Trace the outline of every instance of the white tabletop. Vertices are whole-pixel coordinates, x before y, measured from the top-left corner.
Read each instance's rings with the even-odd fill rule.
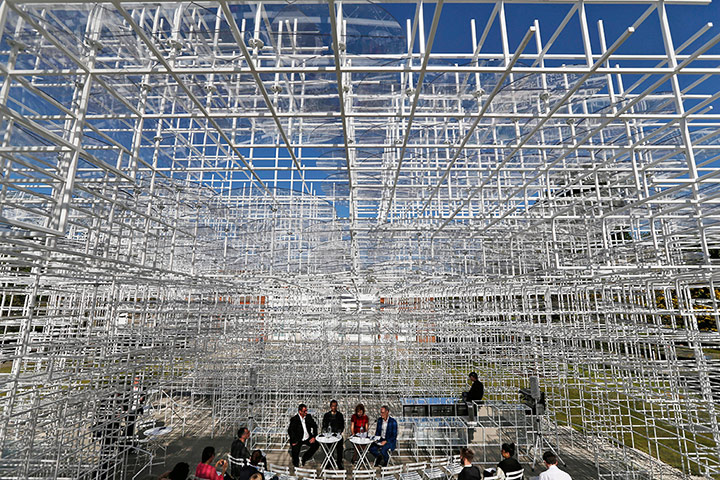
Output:
[[[350,437],[350,441],[355,444],[361,445],[365,445],[375,442],[374,437],[360,437],[355,435]]]
[[[170,426],[166,426],[162,427],[156,427],[148,429],[143,432],[145,436],[157,436],[164,435],[172,431],[172,427]]]
[[[339,442],[342,438],[342,434],[322,434],[315,437],[318,442],[327,444]]]

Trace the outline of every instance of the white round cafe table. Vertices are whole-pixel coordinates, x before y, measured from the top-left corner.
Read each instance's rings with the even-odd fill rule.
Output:
[[[369,450],[370,446],[375,442],[374,437],[361,437],[356,435],[352,435],[349,440],[353,444],[358,455],[357,470],[368,470],[372,469],[372,468],[367,457]]]
[[[173,430],[172,426],[165,426],[161,427],[156,427],[148,429],[143,432],[146,437],[156,437],[164,435],[171,432]]]
[[[317,442],[320,443],[325,457],[320,467],[321,471],[329,464],[333,469],[337,469],[338,467],[333,455],[337,445],[342,439],[342,434],[321,434],[315,437]]]

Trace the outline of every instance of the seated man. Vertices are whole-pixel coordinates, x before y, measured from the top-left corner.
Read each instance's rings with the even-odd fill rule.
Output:
[[[388,405],[383,405],[380,411],[381,417],[378,419],[375,436],[381,438],[369,448],[369,452],[376,457],[375,466],[387,466],[389,458],[389,451],[396,449],[396,443],[398,428],[396,420],[389,415],[390,411]]]
[[[330,405],[330,411],[323,416],[322,427],[323,432],[329,432],[342,435],[345,426],[343,414],[338,411],[338,402],[335,400],[331,400]],[[341,438],[335,447],[335,452],[337,459],[337,464],[338,468],[343,468],[343,442]]]
[[[231,443],[230,457],[231,455],[235,461],[246,459],[250,457],[250,453],[246,445],[246,443],[250,436],[250,432],[248,428],[242,426],[237,433],[237,439]],[[231,476],[237,480],[241,467],[240,463],[233,462],[230,469]]]
[[[292,417],[288,428],[288,432],[290,441],[292,462],[295,467],[299,467],[299,453],[302,445],[305,444],[310,447],[304,454],[302,458],[303,467],[309,459],[311,459],[320,446],[316,439],[318,427],[312,416],[307,413],[308,410],[306,405],[300,404],[298,408],[298,414]]]

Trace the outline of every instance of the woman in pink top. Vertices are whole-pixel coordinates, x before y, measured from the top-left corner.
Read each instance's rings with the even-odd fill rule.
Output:
[[[214,480],[222,480],[229,464],[224,460],[218,460],[213,467],[212,462],[215,456],[215,451],[214,447],[210,446],[204,449],[202,453],[202,462],[196,467],[195,477],[199,479]],[[222,469],[222,473],[218,475],[217,470],[218,468]]]

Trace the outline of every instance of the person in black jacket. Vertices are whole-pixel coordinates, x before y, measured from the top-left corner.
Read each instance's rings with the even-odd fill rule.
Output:
[[[462,448],[460,457],[463,468],[458,475],[458,480],[481,480],[482,476],[480,471],[478,467],[472,465],[472,461],[474,457],[473,451],[467,448]]]
[[[322,422],[322,430],[324,433],[329,432],[341,435],[340,436],[340,440],[335,444],[335,451],[337,459],[337,465],[339,469],[343,469],[343,447],[342,432],[344,431],[345,423],[344,418],[342,413],[338,411],[338,402],[335,400],[331,400],[330,405],[330,411],[324,414]]]
[[[482,383],[478,378],[478,374],[475,372],[471,372],[469,375],[469,381],[471,382],[471,386],[470,391],[466,393],[465,398],[466,402],[478,401],[478,402],[482,400],[484,393],[484,387]]]
[[[251,454],[246,445],[246,443],[250,436],[250,432],[248,428],[244,427],[240,427],[237,433],[237,439],[232,442],[230,455],[237,461],[249,458]],[[230,467],[231,475],[233,478],[237,479],[241,468],[240,462],[233,462]]]
[[[514,459],[515,451],[515,443],[503,443],[501,447],[501,454],[503,459],[498,465],[498,469],[502,471],[505,475],[522,470],[524,469],[515,457]]]
[[[305,452],[302,458],[303,467],[309,459],[313,457],[320,446],[316,440],[318,427],[314,419],[307,412],[308,410],[306,405],[300,404],[298,408],[298,414],[292,417],[289,424],[288,431],[291,447],[291,454],[293,465],[299,467],[299,454],[302,444],[308,445],[309,449]]]

